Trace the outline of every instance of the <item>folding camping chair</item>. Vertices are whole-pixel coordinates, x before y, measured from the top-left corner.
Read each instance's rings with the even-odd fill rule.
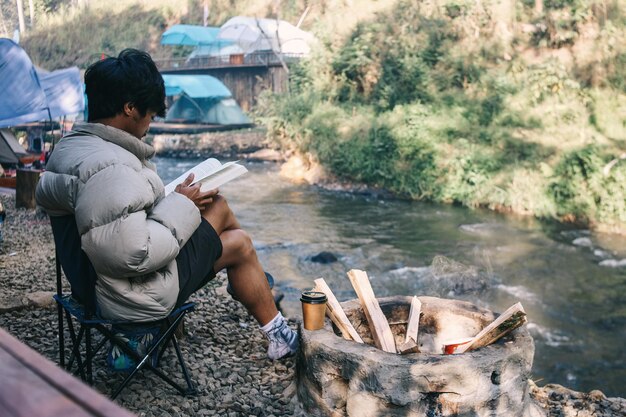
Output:
[[[135,363],[128,375],[110,397],[115,399],[140,369],[148,369],[177,390],[181,395],[192,395],[196,393],[174,332],[187,313],[194,310],[196,304],[188,303],[176,309],[166,318],[149,324],[150,326],[161,325],[161,331],[154,342],[142,358],[125,341],[111,331],[111,326],[138,324],[127,321],[102,319],[97,313],[95,298],[95,285],[97,276],[90,261],[80,246],[80,238],[74,216],[69,215],[60,217],[50,217],[56,248],[56,262],[57,294],[53,296],[57,303],[58,314],[60,366],[69,371],[76,365],[75,374],[91,385],[93,384],[92,363],[94,357],[107,342],[111,342],[132,358]],[[152,364],[151,360],[156,354],[157,364],[169,344],[174,347],[187,387],[181,386]],[[64,325],[64,319],[67,324],[72,345],[68,360],[66,364]],[[62,286],[62,269],[70,284],[72,294],[64,294]],[[93,347],[92,329],[103,337]],[[78,332],[75,331],[74,322],[79,324]],[[63,247],[64,251],[59,251],[58,247]]]

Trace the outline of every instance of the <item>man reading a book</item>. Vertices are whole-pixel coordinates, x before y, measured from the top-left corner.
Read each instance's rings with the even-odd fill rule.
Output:
[[[269,340],[268,357],[277,359],[294,353],[297,348],[297,336],[276,308],[266,276],[260,264],[249,235],[243,230],[224,198],[215,190],[202,192],[191,176],[176,187],[175,191],[165,196],[163,184],[150,160],[155,152],[154,147],[142,141],[154,116],[163,117],[165,112],[165,89],[163,80],[150,56],[138,50],[126,49],[116,57],[106,58],[90,66],[85,73],[86,94],[88,101],[88,123],[75,123],[73,130],[56,145],[38,185],[36,195],[37,202],[52,216],[74,216],[82,248],[97,273],[96,300],[99,314],[105,318],[146,322],[164,318],[175,308],[183,304],[191,294],[201,288],[221,270],[226,269],[232,295],[243,304],[259,323]]]

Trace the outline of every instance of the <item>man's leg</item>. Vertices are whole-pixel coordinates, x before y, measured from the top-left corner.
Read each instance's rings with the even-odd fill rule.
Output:
[[[225,230],[220,235],[223,247],[222,255],[215,264],[215,272],[226,268],[229,282],[236,297],[250,312],[262,326],[270,322],[278,313],[265,273],[258,259],[249,235],[241,229]]]
[[[237,299],[242,303],[259,323],[269,340],[268,355],[271,359],[278,359],[294,353],[298,346],[297,334],[287,326],[286,322],[275,306],[274,299],[264,271],[259,261],[251,239],[247,233],[241,229],[239,224],[223,197],[219,196],[202,213],[203,217],[211,224],[219,236],[222,243],[222,256],[215,261],[214,271],[217,272],[226,268],[229,282]]]
[[[211,224],[221,239],[223,248],[222,255],[216,262],[214,268],[216,272],[226,268],[229,282],[237,298],[250,312],[262,326],[266,324],[278,314],[268,282],[249,235],[241,229],[239,224],[223,197],[219,196],[202,213],[203,217]]]

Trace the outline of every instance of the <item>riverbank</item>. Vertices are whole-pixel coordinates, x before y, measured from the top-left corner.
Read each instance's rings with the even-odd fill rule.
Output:
[[[148,140],[155,148],[158,156],[187,158],[191,157],[204,158],[215,156],[226,159],[245,159],[255,161],[282,162],[281,175],[294,182],[301,182],[320,187],[326,190],[400,199],[412,199],[410,195],[396,192],[392,188],[378,187],[364,181],[352,180],[334,175],[313,153],[290,150],[267,138],[267,133],[265,129],[259,127],[226,132],[209,132],[189,135],[161,134],[149,135]],[[609,225],[586,219],[567,216],[563,217],[553,216],[552,220],[562,223],[576,224],[580,228],[589,229],[596,232],[626,236],[626,226],[615,224]],[[533,211],[506,204],[477,204],[470,207],[488,209],[493,211],[521,216],[533,216],[548,219],[544,216],[538,216]],[[451,203],[451,201],[442,201],[442,203]]]
[[[150,134],[147,138],[147,142],[154,146],[156,153],[159,157],[188,158],[205,158],[214,157],[224,160],[244,159],[250,161],[281,162],[281,176],[297,183],[305,183],[328,190],[397,198],[398,196],[386,190],[369,186],[365,184],[341,180],[327,171],[312,155],[283,150],[275,143],[267,139],[266,130],[262,128],[253,128],[224,132],[207,132],[196,134]]]
[[[221,274],[209,287],[197,294],[198,309],[185,322],[188,334],[181,345],[201,392],[198,397],[182,398],[149,375],[143,375],[119,399],[120,404],[142,416],[172,416],[221,415],[236,416],[263,415],[267,416],[304,415],[297,400],[295,389],[295,364],[293,358],[276,363],[265,359],[266,343],[254,323],[244,309],[225,293],[225,277]],[[47,217],[33,210],[14,209],[14,195],[0,195],[8,214],[4,227],[5,240],[0,249],[0,264],[2,272],[0,279],[0,325],[21,340],[55,362],[58,356],[56,341],[56,311],[50,301],[50,295],[54,288],[54,256],[51,231]],[[551,416],[613,416],[626,414],[626,399],[606,398],[601,392],[579,393],[557,385],[538,386],[531,384],[530,391],[532,396]],[[106,371],[101,358],[96,370],[96,389],[108,393],[121,376]],[[172,354],[167,353],[164,366],[171,366]],[[290,321],[292,326],[296,326],[297,316]]]

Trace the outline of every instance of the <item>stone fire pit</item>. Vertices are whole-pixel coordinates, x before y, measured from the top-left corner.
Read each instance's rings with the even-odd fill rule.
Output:
[[[342,303],[342,308],[366,344],[344,340],[327,318],[324,330],[308,331],[301,326],[302,348],[297,359],[298,396],[307,412],[315,416],[488,416],[526,416],[542,415],[540,409],[530,402],[528,381],[534,354],[534,343],[524,325],[492,345],[458,355],[442,355],[443,341],[473,336],[497,317],[494,313],[466,302],[429,297],[419,297],[422,304],[418,341],[420,352],[403,355],[387,353],[375,348],[366,319],[357,299]],[[412,297],[391,297],[378,299],[381,308],[388,320],[397,344],[403,342]]]

